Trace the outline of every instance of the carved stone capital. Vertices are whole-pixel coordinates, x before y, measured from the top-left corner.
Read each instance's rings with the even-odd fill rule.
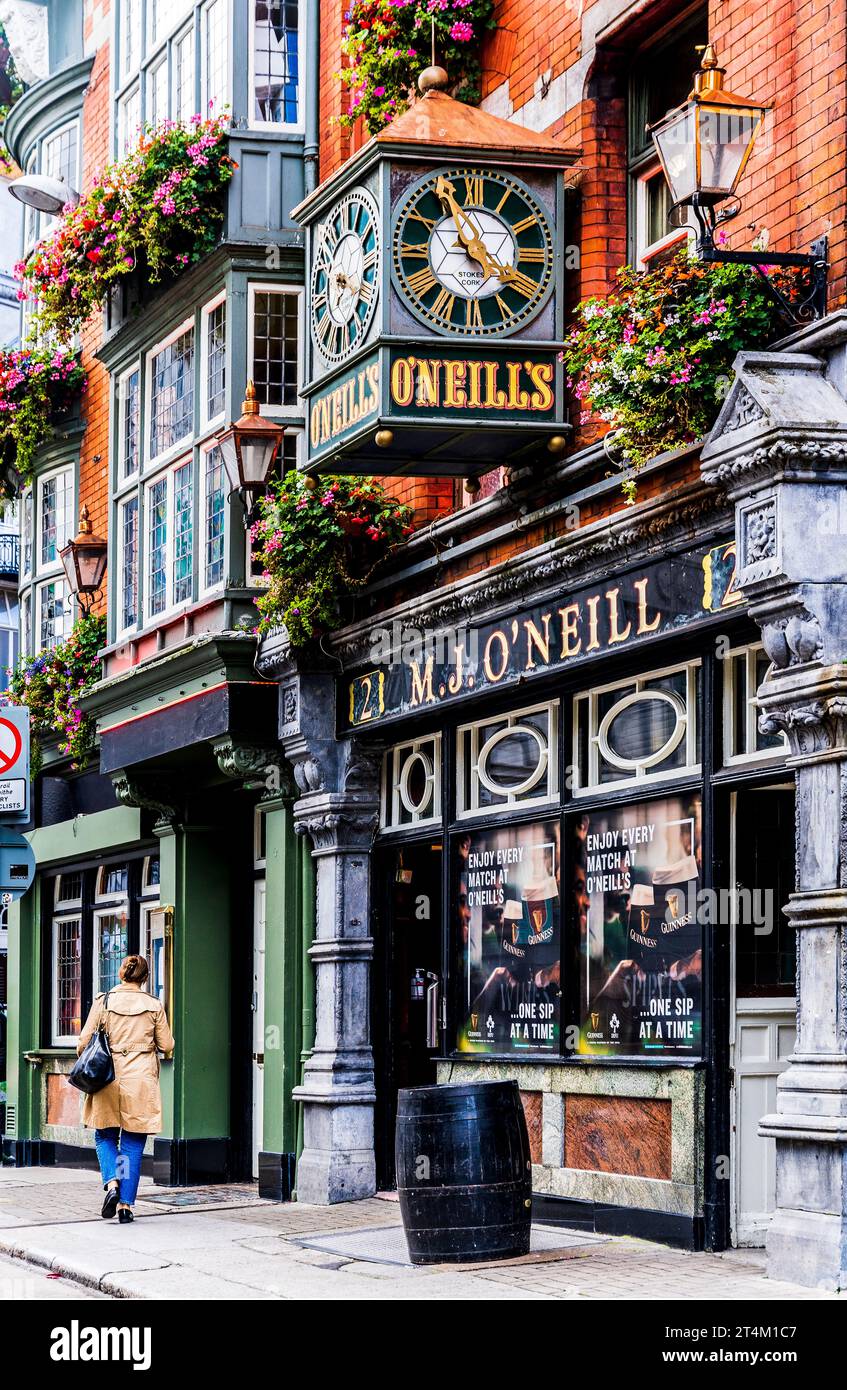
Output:
[[[152,774],[136,773],[121,768],[110,776],[117,799],[121,804],[153,811],[156,815],[156,826],[170,826],[177,820],[179,795],[172,783],[166,779]]]
[[[759,689],[756,700],[759,711],[759,729],[767,735],[783,730],[788,738],[793,758],[803,764],[816,760],[847,756],[847,666],[794,665],[781,670],[772,669]]]
[[[294,804],[294,827],[297,834],[310,836],[316,854],[360,851],[365,853],[370,849],[378,824],[378,807],[376,803],[359,802],[341,795],[320,794],[303,798]]]
[[[249,744],[235,740],[228,735],[213,741],[213,749],[220,770],[225,775],[249,785],[261,785],[269,796],[290,796],[295,794],[291,776],[280,749],[275,746]]]

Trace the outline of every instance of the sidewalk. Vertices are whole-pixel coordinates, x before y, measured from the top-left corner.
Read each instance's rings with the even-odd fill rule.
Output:
[[[765,1279],[762,1252],[740,1251],[724,1255],[688,1254],[634,1239],[602,1237],[550,1227],[534,1228],[534,1252],[519,1260],[489,1265],[416,1268],[407,1263],[397,1202],[379,1199],[327,1207],[265,1202],[247,1185],[168,1190],[143,1180],[134,1225],[126,1228],[99,1218],[101,1191],[96,1174],[61,1168],[23,1169],[0,1168],[0,1254],[15,1256],[111,1297],[139,1299],[214,1300],[505,1300],[817,1300],[841,1297]]]

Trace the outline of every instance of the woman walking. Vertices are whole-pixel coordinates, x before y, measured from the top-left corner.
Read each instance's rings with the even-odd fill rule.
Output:
[[[86,1096],[83,1108],[83,1125],[95,1129],[95,1144],[106,1195],[100,1214],[110,1220],[117,1211],[119,1223],[131,1222],[140,1177],[142,1156],[147,1135],[161,1132],[162,1123],[158,1052],[171,1053],[175,1045],[162,1003],[144,990],[149,971],[145,958],[131,954],[124,959],[119,969],[120,986],[96,997],[78,1040],[77,1052],[79,1056],[102,1022],[109,1038],[116,1079],[97,1092]]]

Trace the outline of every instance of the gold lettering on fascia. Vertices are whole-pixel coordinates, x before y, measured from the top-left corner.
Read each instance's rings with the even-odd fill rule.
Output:
[[[379,363],[371,363],[335,388],[313,402],[310,411],[310,436],[312,449],[316,449],[338,437],[375,412],[379,405]]]
[[[482,673],[488,685],[496,685],[510,675],[519,676],[656,632],[661,627],[663,612],[652,605],[649,576],[642,576],[545,612],[505,620],[488,633],[481,652]],[[460,694],[474,686],[474,672],[463,645],[456,647],[449,670],[438,672],[443,685],[435,686],[434,655],[410,662],[411,682],[408,705],[413,708],[438,702],[439,696]]]
[[[391,365],[390,390],[393,404],[403,409],[422,406],[449,410],[549,412],[555,404],[554,365],[548,361],[495,361],[461,359],[423,358],[411,355],[396,358]]]

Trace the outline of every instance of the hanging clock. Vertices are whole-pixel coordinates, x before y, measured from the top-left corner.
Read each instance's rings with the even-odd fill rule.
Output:
[[[528,187],[510,173],[474,168],[445,168],[428,174],[413,185],[399,209],[393,234],[392,257],[395,284],[410,310],[422,322],[443,332],[484,338],[510,335],[536,316],[552,290],[554,278],[554,240],[548,215]]]
[[[375,309],[380,269],[380,251],[377,207],[371,195],[364,189],[355,189],[338,202],[317,232],[311,284],[311,323],[314,342],[323,359],[329,363],[339,362],[362,344]]]

